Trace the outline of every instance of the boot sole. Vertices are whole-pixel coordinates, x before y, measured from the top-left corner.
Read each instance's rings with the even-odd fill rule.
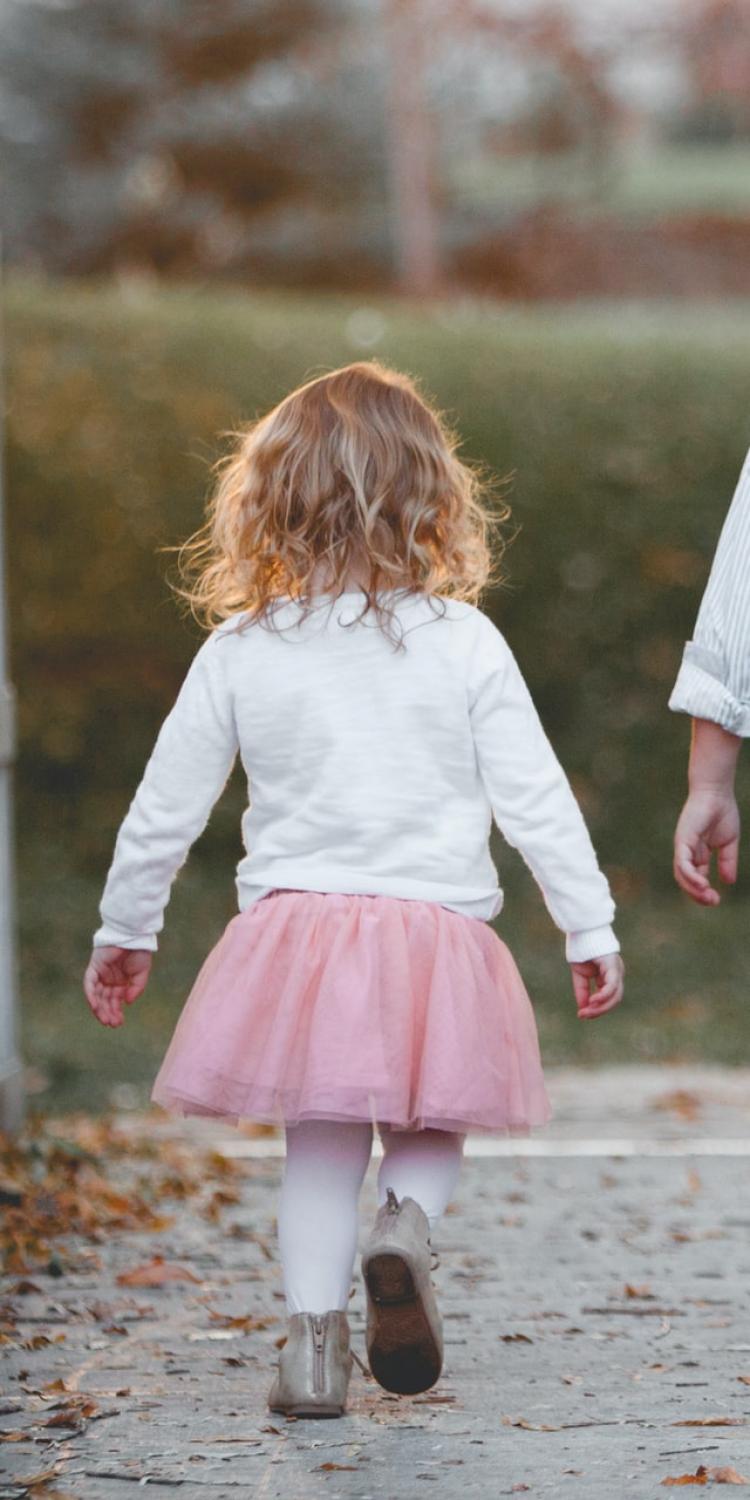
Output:
[[[371,1373],[384,1389],[399,1394],[416,1394],[432,1387],[439,1377],[442,1366],[442,1356],[431,1327],[423,1299],[418,1291],[409,1258],[390,1250],[363,1257],[362,1271],[371,1303],[371,1334],[368,1350]]]
[[[288,1416],[303,1418],[332,1418],[344,1416],[345,1408],[337,1405],[326,1406],[308,1404],[301,1402],[291,1404],[287,1406],[269,1406],[270,1411]]]

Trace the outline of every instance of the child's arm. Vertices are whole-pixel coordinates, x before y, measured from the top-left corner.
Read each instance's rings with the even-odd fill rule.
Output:
[[[600,870],[585,822],[566,776],[547,737],[522,674],[506,641],[488,617],[483,615],[470,684],[470,713],[479,768],[497,825],[509,844],[520,852],[539,885],[552,919],[566,935],[566,957],[600,984],[591,1001],[608,1008],[611,977],[592,968],[606,956],[619,954],[619,945],[611,925],[615,908],[606,878]],[[613,967],[622,982],[620,960]]]
[[[679,886],[698,904],[719,905],[721,895],[710,883],[711,855],[716,850],[719,879],[725,883],[734,883],[737,877],[740,827],[740,817],[735,795],[735,772],[742,740],[712,721],[695,719],[693,725],[688,777],[689,794],[677,824],[674,839],[674,876]]]
[[[673,871],[678,885],[699,904],[718,905],[721,895],[710,883],[711,857],[716,850],[719,879],[730,884],[736,879],[740,822],[734,790],[736,765],[743,738],[750,736],[750,452],[746,459],[721,532],[696,621],[693,639],[686,643],[678,676],[669,700],[669,709],[690,715],[693,720],[688,778],[690,791],[675,830]]]
[[[93,937],[94,949],[83,986],[96,1014],[134,999],[144,987],[174,878],[206,824],[212,808],[226,784],[236,758],[238,743],[226,667],[226,653],[232,646],[218,630],[206,640],[195,655],[173,707],[163,723],[140,784],[121,825],[99,910],[103,922]]]

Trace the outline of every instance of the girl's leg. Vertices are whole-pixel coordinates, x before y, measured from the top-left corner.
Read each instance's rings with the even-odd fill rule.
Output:
[[[286,1127],[286,1161],[277,1214],[278,1239],[288,1314],[307,1312],[321,1314],[331,1309],[346,1309],[349,1299],[358,1232],[358,1198],[372,1150],[372,1123],[307,1120]]]
[[[415,1131],[392,1130],[386,1123],[377,1123],[383,1145],[384,1153],[378,1172],[377,1187],[379,1204],[386,1202],[386,1188],[391,1187],[398,1197],[409,1196],[418,1202],[427,1216],[431,1230],[442,1215],[456,1187],[462,1163],[465,1134],[429,1128]]]

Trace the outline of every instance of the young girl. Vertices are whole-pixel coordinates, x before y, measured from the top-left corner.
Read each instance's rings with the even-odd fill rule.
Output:
[[[549,743],[510,648],[474,602],[490,577],[489,510],[476,472],[457,457],[457,440],[407,377],[370,360],[304,383],[246,431],[223,467],[204,527],[184,547],[194,584],[180,592],[211,630],[193,660],[118,834],[83,988],[98,1021],[116,1027],[146,984],[171,885],[240,756],[250,784],[237,882],[239,909],[199,971],[156,1078],[152,1098],[172,1111],[283,1124],[287,1154],[276,1220],[289,1324],[268,1406],[291,1415],[342,1415],[352,1362],[346,1313],[358,1237],[358,1199],[377,1126],[384,1151],[377,1182],[379,1208],[362,1256],[370,1369],[383,1388],[408,1394],[430,1388],[442,1369],[442,1330],[433,1287],[430,1237],[457,1184],[466,1131],[524,1134],[550,1119],[532,1007],[511,954],[490,925],[503,900],[488,845],[492,819],[529,865],[566,943],[579,1017],[598,1018],[622,999],[622,966],[612,926],[613,901],[567,779]]]

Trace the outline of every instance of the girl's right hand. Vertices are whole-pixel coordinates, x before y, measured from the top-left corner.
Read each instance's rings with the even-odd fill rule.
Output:
[[[142,994],[148,979],[153,958],[152,952],[148,950],[133,950],[112,946],[100,946],[93,949],[83,980],[84,993],[93,1013],[103,1025],[115,1027],[123,1023],[123,1004],[130,1004]]]
[[[740,827],[740,818],[734,790],[720,787],[716,788],[696,788],[691,790],[680,816],[675,833],[673,870],[676,882],[697,904],[717,906],[722,896],[711,884],[711,857],[716,853],[718,877],[723,883],[732,884],[737,880]]]
[[[612,953],[584,962],[570,964],[574,993],[580,1019],[594,1018],[614,1008],[623,999],[624,965],[619,953]],[[596,987],[590,994],[590,986],[593,980]]]

